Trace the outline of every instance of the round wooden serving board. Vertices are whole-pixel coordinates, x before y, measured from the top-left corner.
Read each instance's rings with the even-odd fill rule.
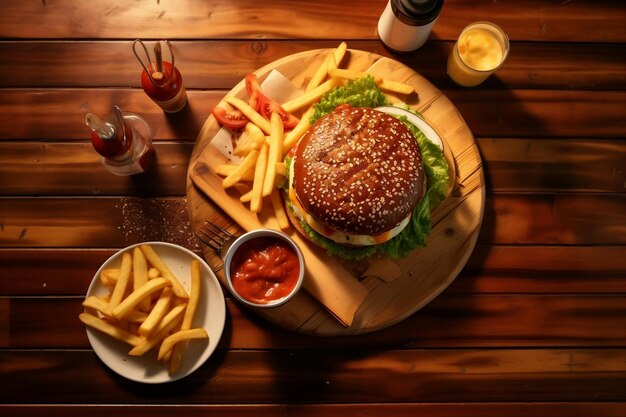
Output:
[[[348,50],[339,67],[368,72],[372,75],[410,84],[418,94],[408,97],[397,97],[420,112],[442,138],[453,177],[449,197],[432,213],[433,227],[426,247],[416,249],[406,258],[394,260],[376,258],[364,261],[346,261],[332,258],[314,248],[305,248],[313,258],[307,264],[306,291],[302,291],[294,300],[278,308],[270,310],[256,310],[259,314],[281,327],[303,333],[324,336],[359,334],[378,330],[395,324],[417,311],[443,291],[455,278],[464,266],[475,245],[483,216],[485,200],[485,187],[480,156],[473,135],[453,104],[433,85],[410,68],[394,60],[364,51]],[[187,187],[188,206],[193,229],[197,230],[206,219],[228,227],[232,231],[239,232],[259,226],[274,226],[259,221],[237,205],[237,197],[220,189],[219,180],[210,167],[227,161],[211,151],[214,147],[208,145],[220,127],[211,115],[201,130],[191,157]],[[256,73],[261,81],[272,70],[276,69],[298,87],[302,89],[331,50],[313,50],[288,56],[259,69]],[[224,283],[221,259],[205,246],[203,250],[205,259]],[[243,80],[227,94],[247,99]],[[295,231],[287,231],[298,240]],[[304,240],[299,240],[300,245],[308,245]],[[337,270],[337,280],[333,275]],[[237,223],[232,218],[240,219]]]

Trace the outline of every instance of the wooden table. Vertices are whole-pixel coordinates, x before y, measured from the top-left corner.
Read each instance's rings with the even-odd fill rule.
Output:
[[[31,2],[8,0],[0,4],[0,366],[0,415],[106,416],[123,412],[135,415],[305,416],[324,414],[410,416],[519,416],[524,415],[613,416],[626,415],[626,9],[620,1],[543,2],[534,0],[511,2],[447,1],[429,42],[415,54],[393,55],[376,38],[375,26],[385,0],[353,2],[157,1]],[[339,40],[347,40],[349,47],[393,57],[426,77],[454,103],[474,134],[483,159],[487,188],[485,215],[477,245],[465,269],[444,293],[402,323],[372,334],[353,337],[319,338],[286,331],[252,314],[227,296],[227,326],[217,351],[195,374],[172,384],[146,385],[130,382],[108,370],[93,353],[77,316],[87,287],[99,265],[118,249],[144,240],[163,240],[201,251],[189,226],[185,187],[189,157],[202,124],[220,98],[248,73],[284,56],[307,50],[336,46]],[[143,116],[156,132],[157,167],[144,177],[114,177],[103,169],[89,142],[83,119],[87,112],[105,114],[113,103]],[[475,19],[496,22],[509,34],[512,46],[507,64],[482,86],[470,89],[456,87],[445,75],[446,58],[460,29]],[[139,89],[139,68],[129,46],[133,39],[171,39],[188,90],[189,106],[182,114],[166,115]]]

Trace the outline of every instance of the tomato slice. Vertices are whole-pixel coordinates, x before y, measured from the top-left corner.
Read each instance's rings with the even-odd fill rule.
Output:
[[[251,73],[246,76],[245,81],[246,89],[249,97],[248,102],[249,105],[258,112],[260,100],[263,95],[258,79],[255,74]]]
[[[239,110],[227,110],[221,107],[215,107],[212,111],[213,115],[220,124],[229,128],[237,130],[244,128],[249,121]]]
[[[299,121],[299,119],[288,113],[281,107],[279,103],[263,94],[258,79],[255,74],[251,73],[246,76],[246,89],[249,96],[248,104],[252,107],[266,119],[269,120],[273,112],[278,113],[283,121],[283,125],[285,129],[293,129]]]
[[[265,118],[269,120],[272,113],[277,113],[281,117],[283,124],[284,129],[288,130],[292,129],[296,126],[299,121],[299,119],[292,115],[288,113],[281,107],[279,103],[263,95],[261,98],[259,106],[259,113]]]

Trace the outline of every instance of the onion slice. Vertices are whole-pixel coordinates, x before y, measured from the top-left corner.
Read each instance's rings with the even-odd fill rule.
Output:
[[[410,122],[415,125],[418,129],[422,131],[427,138],[433,143],[443,150],[444,145],[442,139],[432,127],[424,120],[415,114],[409,111],[399,107],[391,106],[383,106],[373,109],[389,114],[399,116],[405,116],[408,120]]]

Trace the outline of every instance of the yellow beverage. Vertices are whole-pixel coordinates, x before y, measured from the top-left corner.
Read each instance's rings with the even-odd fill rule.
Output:
[[[506,34],[497,26],[487,22],[476,22],[465,28],[461,33],[448,60],[447,70],[449,75],[457,84],[468,87],[480,84],[500,67],[508,55],[509,43]]]

